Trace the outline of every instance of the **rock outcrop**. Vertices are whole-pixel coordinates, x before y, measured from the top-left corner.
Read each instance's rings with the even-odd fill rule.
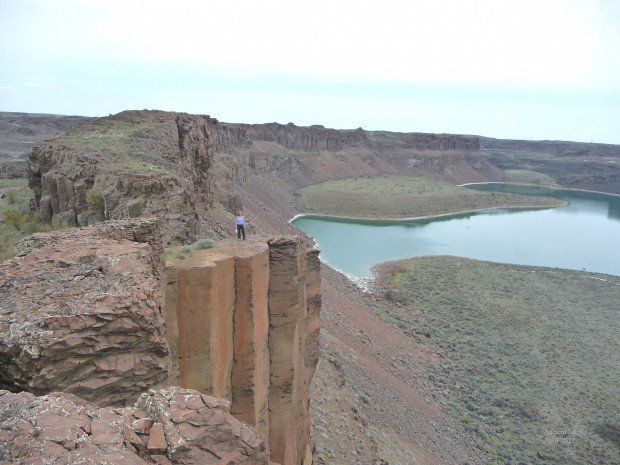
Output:
[[[167,379],[169,352],[166,342],[159,274],[161,257],[160,224],[154,220],[131,221],[109,222],[84,230],[75,229],[46,234],[36,234],[17,245],[22,255],[0,263],[0,388],[16,391],[25,390],[38,394],[61,390],[103,405],[121,405],[134,400],[141,392]]]
[[[0,263],[0,389],[44,395],[58,390],[101,406],[128,406],[148,389],[177,385],[226,400],[233,417],[252,426],[264,440],[264,450],[271,450],[272,461],[285,465],[311,464],[311,433],[308,389],[317,363],[320,303],[320,267],[317,250],[307,250],[302,240],[294,237],[250,238],[246,241],[227,240],[210,249],[193,248],[190,256],[177,260],[170,254],[163,272],[159,219],[107,221],[87,228],[36,234],[18,244],[19,256]],[[152,412],[141,396],[138,408],[154,413],[164,428],[168,453],[177,436],[166,429],[165,415]],[[196,427],[221,425],[219,416],[204,423],[188,422]],[[39,403],[34,397],[22,394],[33,406]],[[63,429],[62,437],[76,438]],[[162,394],[172,409],[171,397]],[[199,445],[214,445],[200,440]],[[186,461],[172,463],[204,463]]]
[[[341,130],[326,128],[320,125],[316,125],[305,127],[289,123],[285,125],[277,123],[269,123],[265,124],[229,124],[224,126],[232,130],[242,131],[244,136],[243,145],[251,141],[262,141],[273,142],[287,149],[305,151],[338,151],[349,145],[363,145],[368,143],[364,132],[360,127],[356,130]]]
[[[251,427],[235,419],[229,412],[230,402],[193,391],[177,388],[170,388],[158,391],[150,391],[141,395],[134,407],[120,409],[100,408],[74,395],[63,393],[53,393],[40,397],[24,392],[16,394],[0,390],[0,464],[38,465],[43,464],[56,465],[77,464],[142,465],[150,464],[177,465],[266,465],[270,462],[263,438]]]
[[[229,399],[232,403],[231,411],[235,416],[252,425],[268,439],[272,460],[283,465],[311,464],[309,401],[308,389],[317,363],[320,301],[320,269],[317,250],[307,251],[301,240],[293,237],[281,237],[269,240],[223,241],[217,248],[194,252],[183,260],[169,258],[166,267],[166,317],[168,324],[168,338],[173,360],[170,382]]]
[[[156,215],[165,220],[164,236],[167,243],[175,237],[180,241],[194,239],[198,230],[198,213],[211,206],[215,196],[215,185],[213,177],[213,151],[217,138],[217,121],[206,116],[196,116],[155,111],[128,112],[88,122],[55,141],[43,144],[31,152],[28,164],[28,179],[35,196],[35,208],[43,220],[50,221],[56,219],[74,226],[83,226],[104,220]]]

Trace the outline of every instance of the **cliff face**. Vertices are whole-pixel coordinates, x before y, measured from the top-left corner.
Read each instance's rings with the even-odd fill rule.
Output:
[[[414,133],[400,133],[381,131],[366,131],[360,128],[353,130],[342,130],[326,128],[320,125],[315,125],[306,127],[297,126],[292,123],[285,125],[277,123],[259,124],[222,124],[218,127],[227,133],[235,133],[234,137],[226,136],[225,139],[230,143],[218,145],[218,151],[235,146],[247,146],[254,141],[263,141],[275,143],[289,150],[306,151],[339,151],[347,147],[365,147],[382,152],[397,147],[406,149],[419,150],[448,151],[453,150],[476,152],[480,150],[480,142],[478,136],[465,136],[449,134]]]
[[[479,137],[444,134],[404,133],[377,131],[328,129],[321,126],[300,127],[292,124],[282,125],[277,123],[248,125],[221,123],[217,128],[234,133],[235,137],[223,137],[231,143],[217,145],[215,153],[219,162],[217,172],[218,183],[226,192],[234,191],[236,186],[243,186],[252,174],[286,181],[293,189],[310,184],[332,179],[360,176],[396,173],[429,176],[452,182],[502,180],[501,171],[491,166],[480,153]]]
[[[168,340],[173,356],[173,365],[170,382],[232,400],[231,412],[238,418],[253,426],[268,439],[272,460],[284,465],[310,463],[309,384],[317,364],[320,301],[319,292],[319,264],[316,251],[307,251],[299,239],[285,237],[266,241],[225,241],[215,249],[195,252],[185,260],[168,260],[166,268],[166,317],[169,329]]]
[[[145,111],[141,112],[124,112],[112,117],[95,120],[74,129],[61,138],[38,147],[31,152],[28,164],[28,178],[35,197],[35,208],[43,220],[49,221],[57,219],[72,225],[83,226],[104,220],[156,215],[165,219],[165,239],[168,243],[176,234],[180,240],[196,237],[198,226],[198,212],[210,207],[216,194],[213,176],[214,146],[218,138],[217,121],[208,117]]]
[[[45,394],[59,390],[98,405],[128,405],[150,388],[177,385],[224,399],[233,417],[253,427],[264,440],[264,450],[271,449],[271,461],[286,465],[311,464],[309,386],[317,363],[320,304],[320,268],[317,250],[307,251],[300,238],[290,237],[223,241],[214,249],[194,250],[186,260],[169,259],[162,274],[161,223],[154,219],[109,221],[88,228],[33,235],[19,244],[20,256],[0,264],[0,389]],[[175,393],[164,395],[173,415],[186,418],[178,409],[192,408],[186,394],[184,404]],[[165,414],[152,411],[139,402],[137,407],[151,413],[166,429]],[[217,426],[220,420],[190,420],[192,426]],[[185,427],[186,439],[196,440],[191,426]],[[55,434],[71,438],[75,434],[65,429]],[[176,434],[165,432],[169,448]],[[23,394],[31,406],[41,402]],[[181,461],[177,463],[213,463],[196,461]],[[224,433],[212,432],[218,439]]]
[[[338,151],[349,145],[363,145],[368,143],[363,130],[341,130],[331,129],[318,125],[303,127],[297,126],[291,123],[284,125],[277,123],[270,123],[266,124],[231,124],[223,125],[233,130],[242,131],[244,135],[243,146],[252,141],[262,141],[273,142],[287,149],[305,151],[321,151],[325,150]]]

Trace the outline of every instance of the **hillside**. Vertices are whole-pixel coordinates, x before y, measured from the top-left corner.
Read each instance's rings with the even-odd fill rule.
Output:
[[[86,121],[89,118],[78,116],[72,116],[37,114],[4,112],[0,112],[0,178],[23,178],[26,167],[26,161],[30,150],[43,141],[61,136],[73,127]]]
[[[405,305],[381,305],[380,316],[397,323],[402,330],[411,334],[428,335],[430,345],[444,356],[440,362],[428,365],[427,376],[454,417],[488,444],[508,464],[523,463],[582,464],[617,463],[619,413],[615,407],[620,380],[618,370],[618,303],[620,299],[620,277],[567,270],[484,262],[458,257],[422,257],[386,263],[378,267],[379,277],[375,291]]]
[[[531,182],[533,178],[538,183],[554,183],[566,187],[620,194],[620,146],[608,144],[586,143],[559,141],[532,141],[495,139],[480,137],[481,154],[492,164],[504,170],[512,182]]]

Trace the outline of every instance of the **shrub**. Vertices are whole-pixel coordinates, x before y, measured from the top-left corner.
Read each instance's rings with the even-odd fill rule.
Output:
[[[178,232],[171,238],[171,242],[176,243],[181,243],[185,240],[185,236],[182,233]]]
[[[185,246],[175,252],[174,254],[174,258],[181,260],[183,260],[192,254],[192,249],[191,251],[190,247]]]
[[[211,239],[202,239],[197,242],[193,247],[197,250],[202,250],[212,248],[215,246],[215,241]]]
[[[6,196],[7,200],[10,205],[14,205],[17,201],[18,195],[18,190],[13,188],[8,190]]]
[[[11,208],[6,211],[5,216],[5,222],[14,227],[17,231],[21,230],[27,220],[26,215],[15,208]]]
[[[0,230],[0,262],[7,259],[13,257],[15,253],[12,240],[5,230]]]
[[[105,203],[102,193],[97,189],[94,188],[89,190],[86,194],[86,200],[89,210],[93,212],[103,214],[105,210]]]

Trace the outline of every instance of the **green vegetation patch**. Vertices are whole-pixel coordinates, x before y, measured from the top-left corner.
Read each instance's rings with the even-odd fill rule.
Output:
[[[461,212],[487,208],[508,207],[546,206],[550,207],[563,205],[562,201],[546,197],[521,196],[516,194],[482,192],[437,181],[424,177],[415,177],[395,175],[375,177],[361,177],[330,181],[306,187],[300,190],[300,198],[307,212],[344,217],[375,219],[406,218]]]
[[[554,185],[553,179],[547,174],[526,170],[513,169],[511,170],[505,170],[505,182],[512,183],[523,183],[543,185]]]
[[[166,259],[171,260],[184,260],[193,256],[194,252],[198,251],[212,248],[216,246],[216,242],[212,239],[204,238],[206,239],[201,239],[191,245],[172,247],[174,248],[167,249],[166,254]]]
[[[386,313],[409,333],[429,335],[428,343],[446,355],[441,361],[428,367],[428,377],[440,391],[446,392],[452,413],[467,428],[475,431],[502,463],[582,465],[618,463],[618,449],[620,382],[620,277],[576,271],[490,263],[455,257],[424,257],[382,265],[386,298],[406,303],[402,309],[390,308]]]
[[[52,225],[41,222],[37,216],[28,213],[29,203],[32,197],[32,191],[28,188],[26,179],[0,179],[0,214],[0,261],[11,257],[15,254],[14,245],[20,239],[36,232],[43,232],[66,227],[65,225],[57,224]]]
[[[113,169],[130,172],[160,175],[170,174],[170,166],[162,165],[162,154],[173,145],[174,138],[169,136],[171,129],[165,120],[147,119],[140,121],[113,117],[94,120],[89,122],[70,132],[62,138],[63,145],[83,156],[92,156],[105,155],[106,161]]]
[[[215,240],[209,239],[204,239],[197,241],[193,246],[193,248],[197,250],[201,250],[213,248],[216,244]]]

